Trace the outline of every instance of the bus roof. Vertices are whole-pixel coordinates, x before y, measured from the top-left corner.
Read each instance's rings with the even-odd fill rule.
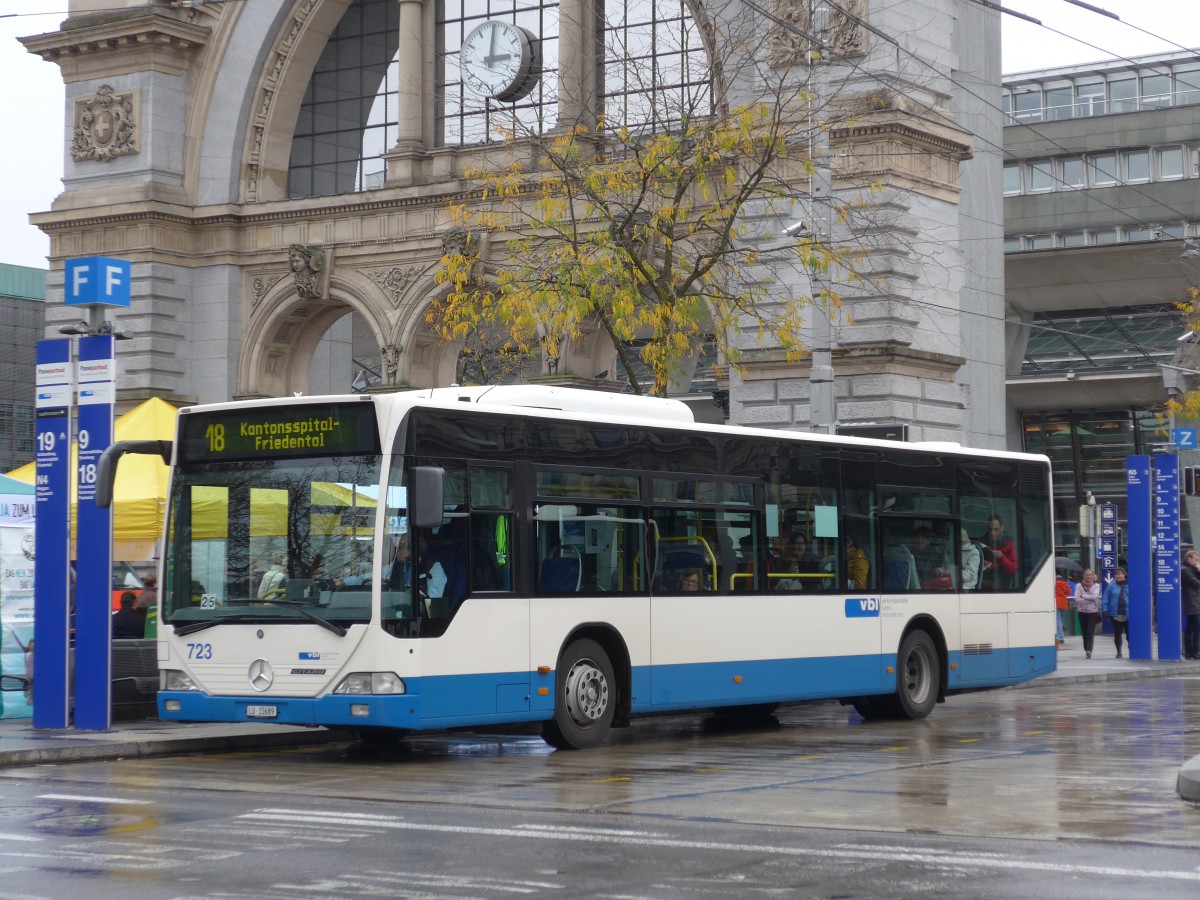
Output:
[[[801,430],[696,423],[689,407],[682,400],[546,385],[496,385],[415,389],[384,393],[272,398],[209,404],[181,409],[182,414],[229,408],[329,402],[374,402],[387,405],[389,397],[413,407],[427,404],[444,409],[463,403],[497,412],[506,409],[540,415],[563,413],[582,419],[595,418],[654,422],[664,426],[724,434],[738,433],[760,437],[802,439],[818,443],[828,443],[920,452],[942,451],[962,456],[1049,462],[1044,455],[1011,451],[966,447],[950,441],[911,442],[818,433]]]

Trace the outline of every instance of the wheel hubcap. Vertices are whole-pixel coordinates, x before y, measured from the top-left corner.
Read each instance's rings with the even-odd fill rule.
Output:
[[[909,698],[918,705],[924,702],[930,689],[930,666],[923,650],[915,649],[909,655],[905,669],[906,679],[906,688]]]
[[[609,687],[602,671],[591,660],[581,660],[572,668],[567,677],[565,687],[567,709],[573,721],[580,725],[590,725],[602,717],[608,705]]]

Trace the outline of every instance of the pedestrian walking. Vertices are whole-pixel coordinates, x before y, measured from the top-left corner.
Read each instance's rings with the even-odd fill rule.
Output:
[[[1110,619],[1112,626],[1117,658],[1122,658],[1123,638],[1128,633],[1128,591],[1126,571],[1123,567],[1116,567],[1112,581],[1103,590],[1102,614]]]
[[[1185,555],[1181,571],[1181,589],[1182,611],[1185,618],[1184,643],[1184,654],[1186,659],[1193,660],[1200,659],[1200,554],[1195,550],[1190,550]]]
[[[1055,588],[1055,598],[1057,618],[1057,628],[1056,635],[1057,649],[1061,650],[1065,648],[1064,616],[1069,606],[1072,591],[1063,571],[1059,571],[1056,575]]]
[[[1092,569],[1084,569],[1081,582],[1076,586],[1075,599],[1076,607],[1081,626],[1085,656],[1090,659],[1092,655],[1095,631],[1101,616],[1101,605],[1102,599],[1101,588]]]

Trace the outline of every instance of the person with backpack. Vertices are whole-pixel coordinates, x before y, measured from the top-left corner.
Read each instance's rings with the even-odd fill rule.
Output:
[[[1103,592],[1102,612],[1112,623],[1113,633],[1116,650],[1116,658],[1122,658],[1123,642],[1123,635],[1127,634],[1128,616],[1128,587],[1126,581],[1126,570],[1122,567],[1117,567],[1114,571],[1113,581],[1106,585]]]
[[[1056,573],[1055,590],[1055,601],[1057,616],[1057,625],[1056,640],[1058,649],[1065,649],[1064,616],[1069,607],[1072,591],[1064,573],[1060,570]]]

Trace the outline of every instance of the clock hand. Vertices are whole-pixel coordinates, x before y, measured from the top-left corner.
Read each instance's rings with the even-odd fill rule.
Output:
[[[490,30],[490,35],[489,54],[485,59],[485,63],[490,70],[495,62],[496,39],[497,27],[493,26]]]

